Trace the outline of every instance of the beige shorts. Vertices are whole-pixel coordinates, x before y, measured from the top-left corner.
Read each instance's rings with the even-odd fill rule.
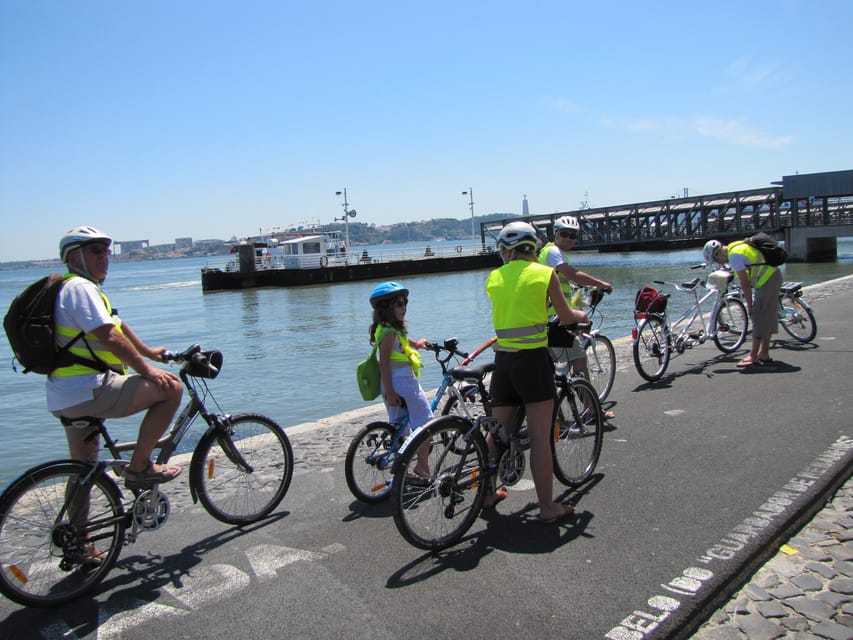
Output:
[[[93,392],[93,399],[74,406],[51,412],[57,417],[78,418],[88,416],[104,418],[121,418],[130,415],[129,407],[137,391],[146,381],[141,375],[122,375],[109,371],[105,374],[104,383]],[[90,427],[72,427],[65,427],[69,441],[87,438],[95,430]]]

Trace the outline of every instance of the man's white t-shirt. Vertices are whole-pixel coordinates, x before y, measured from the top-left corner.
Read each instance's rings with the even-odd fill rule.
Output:
[[[102,326],[116,322],[120,324],[118,318],[109,314],[97,285],[83,277],[72,277],[61,287],[57,300],[55,311],[55,320],[57,325],[74,328],[88,333]],[[55,411],[73,406],[93,399],[93,390],[102,385],[104,374],[97,373],[89,375],[59,377],[47,376],[46,391],[48,410]]]

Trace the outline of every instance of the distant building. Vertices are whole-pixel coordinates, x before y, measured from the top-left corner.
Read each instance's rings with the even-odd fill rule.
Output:
[[[191,249],[193,246],[193,241],[191,237],[184,237],[180,238],[175,238],[175,249]]]
[[[113,243],[119,245],[119,253],[124,254],[148,248],[150,245],[149,240],[137,240],[135,241],[117,241]]]

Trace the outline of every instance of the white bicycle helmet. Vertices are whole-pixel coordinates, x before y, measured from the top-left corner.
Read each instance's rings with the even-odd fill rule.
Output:
[[[718,250],[722,248],[722,243],[718,240],[710,240],[704,245],[703,252],[703,257],[705,262],[709,264],[716,262],[716,254]]]
[[[580,226],[577,218],[570,216],[564,216],[559,218],[555,221],[554,226],[555,231],[567,230],[580,231]]]
[[[525,222],[517,221],[519,222],[512,222],[503,227],[498,237],[497,242],[498,248],[504,248],[512,250],[525,246],[530,246],[534,250],[538,249],[539,241],[535,228],[530,224]]]
[[[91,226],[80,226],[69,230],[60,240],[59,247],[60,257],[63,262],[67,262],[67,256],[73,250],[94,242],[102,243],[108,246],[112,245],[112,238],[101,231]]]

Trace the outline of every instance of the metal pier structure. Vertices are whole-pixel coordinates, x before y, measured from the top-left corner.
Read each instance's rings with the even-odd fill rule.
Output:
[[[761,230],[785,242],[791,261],[831,261],[837,257],[837,237],[853,235],[853,170],[786,176],[772,187],[607,207],[590,208],[481,223],[481,238],[484,243],[494,240],[505,223],[520,219],[533,223],[551,240],[555,220],[563,215],[577,216],[581,226],[581,236],[575,245],[576,249],[608,251],[658,250],[698,246],[712,238],[723,240],[741,239]]]

